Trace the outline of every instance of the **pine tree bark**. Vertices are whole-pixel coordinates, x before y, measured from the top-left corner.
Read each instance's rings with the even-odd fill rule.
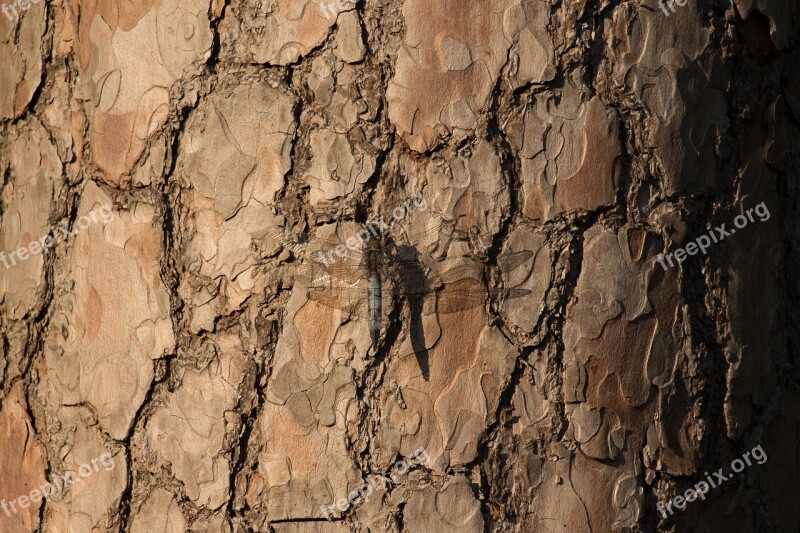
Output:
[[[800,94],[796,31],[800,6],[787,0],[692,0],[687,3],[517,0],[325,0],[80,2],[14,2],[0,19],[0,172],[0,288],[0,532],[300,532],[379,531],[416,532],[797,531],[800,527],[800,453],[797,251]],[[425,235],[415,246],[451,273],[481,260],[495,266],[523,251],[528,260],[502,277],[503,294],[487,297],[500,280],[487,274],[485,303],[446,314],[442,299],[417,308],[396,294],[385,293],[381,337],[373,348],[365,318],[340,311],[311,296],[295,274],[338,239],[341,243],[378,218],[399,221],[404,233]],[[731,477],[684,504],[674,499],[720,470]],[[731,464],[747,455],[747,466],[731,475]],[[445,280],[444,291],[464,281]]]

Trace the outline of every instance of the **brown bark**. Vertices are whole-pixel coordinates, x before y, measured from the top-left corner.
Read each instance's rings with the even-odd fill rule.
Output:
[[[683,6],[643,0],[639,3],[525,0],[323,0],[82,2],[15,3],[18,18],[0,17],[0,173],[0,252],[0,501],[15,502],[14,512],[0,511],[0,531],[271,532],[405,531],[412,532],[798,531],[800,478],[797,332],[798,134],[797,4],[789,0],[691,0]],[[424,311],[386,294],[381,340],[373,350],[365,319],[333,309],[308,294],[297,273],[336,238],[344,240],[419,193],[426,204],[403,218],[407,233],[428,231],[423,247],[446,273],[480,259],[497,266],[508,253],[530,251],[530,259],[503,278],[504,287],[525,294],[446,314],[444,301],[426,301]],[[666,518],[656,508],[760,445],[766,457]],[[31,491],[70,471],[76,481],[44,499]],[[707,253],[675,254],[712,230]],[[362,487],[343,512],[334,506]],[[732,234],[716,243],[721,223]]]

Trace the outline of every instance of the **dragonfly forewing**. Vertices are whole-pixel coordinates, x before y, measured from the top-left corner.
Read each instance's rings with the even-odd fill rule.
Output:
[[[382,294],[389,296],[399,296],[413,300],[435,298],[434,305],[426,305],[426,313],[453,313],[484,305],[490,299],[523,297],[531,292],[525,289],[488,289],[484,282],[485,272],[490,266],[470,259],[464,264],[442,270],[431,258],[421,259],[383,265],[385,286]],[[361,316],[366,316],[367,308],[363,303],[368,297],[368,270],[362,265],[342,262],[325,265],[312,262],[299,268],[298,285],[306,287],[308,298],[329,307],[347,310]],[[533,254],[529,250],[501,255],[498,259],[499,274],[505,276],[529,260]]]
[[[370,239],[383,239],[379,254],[384,262],[402,263],[416,261],[414,253],[402,253],[411,250],[426,249],[438,242],[438,235],[447,227],[443,224],[438,224],[420,232],[408,234],[400,232],[396,232],[381,236],[375,236],[373,232],[363,229],[346,238],[335,235],[314,241],[308,249],[308,260],[321,265],[333,265],[337,263],[343,263],[357,266],[366,264],[366,254],[364,249],[359,243],[367,244]],[[363,240],[363,236],[369,236],[369,240]],[[356,238],[360,234],[362,239]]]
[[[485,305],[489,299],[494,300],[501,298],[509,299],[522,297],[532,293],[528,289],[488,290],[474,279],[465,278],[459,282],[449,285],[431,297],[435,299],[436,305],[426,307],[425,314],[450,314],[468,310],[477,307]]]
[[[427,313],[453,313],[484,305],[488,299],[495,300],[499,298],[509,299],[523,297],[531,292],[526,289],[511,289],[487,288],[482,281],[489,266],[476,261],[468,261],[466,264],[451,268],[439,274],[440,287],[436,292],[436,306],[427,306]],[[525,250],[518,252],[512,252],[500,255],[498,262],[499,274],[506,279],[510,273],[530,260],[533,255],[531,251]]]
[[[305,290],[308,298],[328,307],[347,310],[354,312],[358,304],[367,296],[367,272],[360,268],[356,268],[343,262],[326,266],[311,262],[299,265],[293,270],[293,283],[295,287]]]

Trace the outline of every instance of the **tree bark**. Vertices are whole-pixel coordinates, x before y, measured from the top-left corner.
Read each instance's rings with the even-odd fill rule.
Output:
[[[325,0],[80,2],[15,2],[0,19],[0,172],[0,288],[0,531],[87,532],[416,532],[797,531],[800,527],[800,401],[797,321],[798,143],[797,3],[778,0],[691,0],[687,3],[517,0]],[[306,267],[342,272],[353,236],[381,218],[393,222],[394,247],[407,247],[441,275],[438,296],[415,302],[384,276],[382,332],[374,347],[364,315],[338,310],[302,282]],[[479,286],[479,305],[466,306],[468,289]]]

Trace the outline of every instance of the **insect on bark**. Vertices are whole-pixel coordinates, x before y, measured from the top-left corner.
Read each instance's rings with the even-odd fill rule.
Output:
[[[312,259],[300,267],[297,278],[301,285],[305,283],[308,298],[329,307],[347,310],[351,315],[366,317],[372,350],[377,348],[383,331],[383,307],[386,302],[408,302],[410,317],[409,333],[416,354],[426,351],[422,315],[457,312],[483,305],[491,298],[516,298],[530,293],[527,289],[500,289],[501,283],[490,283],[488,273],[501,274],[491,279],[496,280],[525,263],[531,258],[533,252],[525,251],[500,254],[494,266],[479,261],[470,256],[452,259],[446,264],[451,265],[458,260],[456,267],[443,268],[441,260],[434,259],[428,252],[426,244],[438,243],[443,226],[437,226],[415,235],[394,235],[390,232],[361,229],[358,239],[347,239],[349,245],[345,246],[339,238],[325,240],[322,244],[324,250],[337,250],[335,258],[328,252],[319,252],[320,261]]]

